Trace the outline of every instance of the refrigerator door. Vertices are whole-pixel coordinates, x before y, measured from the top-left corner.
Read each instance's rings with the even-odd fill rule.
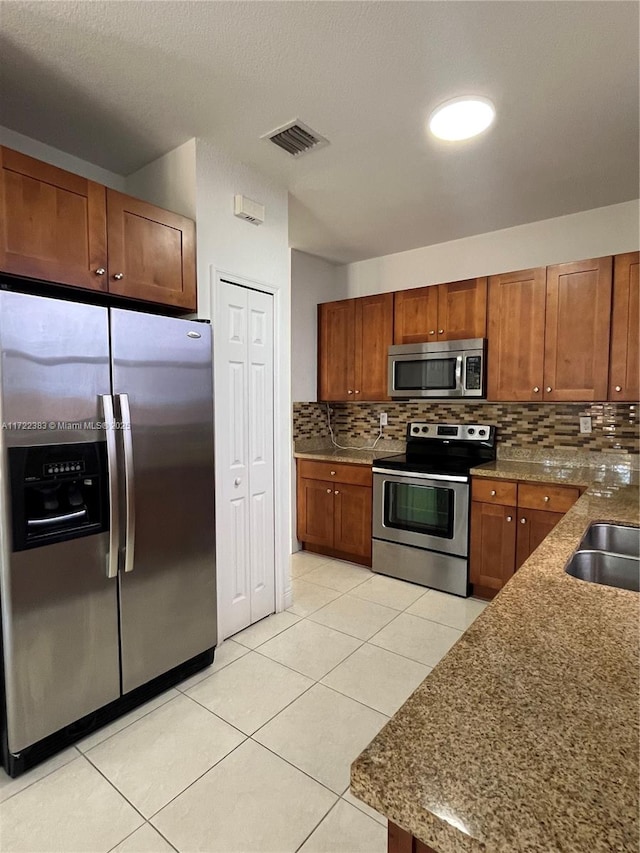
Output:
[[[112,308],[111,331],[113,389],[123,420],[121,435],[124,493],[122,526],[127,531],[120,575],[121,657],[124,694],[216,644],[212,362],[210,325]]]
[[[2,635],[8,748],[14,754],[119,697],[120,693],[117,603],[117,579],[107,577],[109,531],[86,535],[68,531],[54,543],[20,550],[12,535],[14,493],[34,488],[34,477],[11,480],[9,460],[23,455],[9,450],[31,446],[58,445],[105,442],[105,432],[97,426],[102,417],[100,395],[110,395],[108,317],[106,309],[8,292],[0,292],[0,418],[5,428],[0,431],[0,592],[2,607]],[[69,490],[73,474],[51,475]],[[77,429],[66,424],[81,424]]]

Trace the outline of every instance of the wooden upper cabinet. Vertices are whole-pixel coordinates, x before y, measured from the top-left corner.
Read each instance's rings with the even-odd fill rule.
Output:
[[[394,324],[394,344],[405,344],[437,341],[438,317],[438,286],[429,286],[408,290],[395,292]]]
[[[538,401],[543,399],[546,284],[546,268],[542,267],[490,277],[488,291],[488,399],[506,401]]]
[[[461,281],[396,292],[395,297],[394,330],[394,344],[401,344],[432,342],[438,340],[458,340],[472,338],[484,338],[486,334],[487,290],[487,277]]]
[[[635,252],[615,256],[614,264],[613,304],[611,334],[611,349],[609,383],[609,399],[613,401],[637,402],[640,397],[640,386],[639,365],[640,361],[639,340],[640,333],[639,276],[639,267],[640,253]]]
[[[612,257],[596,259],[547,267],[546,321],[545,342],[544,396],[545,401],[595,401],[607,399],[612,286]]]
[[[438,340],[457,340],[477,338],[485,338],[487,331],[487,277],[438,285],[438,323],[437,334]]]
[[[7,148],[0,148],[0,270],[15,275],[101,291],[107,290],[107,248],[105,187]]]
[[[388,349],[393,337],[393,294],[387,293],[373,296],[320,304],[318,308],[319,340],[318,363],[319,401],[334,401],[387,400],[387,365]]]
[[[356,400],[367,400],[372,401],[388,400],[388,348],[393,342],[393,314],[394,298],[392,292],[368,297],[355,299],[355,381],[354,396]]]
[[[350,299],[327,303],[323,303],[318,305],[318,396],[320,401],[333,401],[350,400],[354,399],[355,381],[355,299]]]
[[[192,310],[196,309],[195,236],[195,226],[192,220],[148,203],[109,189],[107,193],[109,264],[109,291],[117,295]]]

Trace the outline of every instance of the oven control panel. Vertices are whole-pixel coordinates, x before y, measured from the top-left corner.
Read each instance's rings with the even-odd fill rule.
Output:
[[[407,427],[407,439],[415,439],[419,438],[472,441],[487,441],[492,438],[495,430],[491,425],[483,424],[469,424],[465,425],[441,424],[418,422],[412,422]]]

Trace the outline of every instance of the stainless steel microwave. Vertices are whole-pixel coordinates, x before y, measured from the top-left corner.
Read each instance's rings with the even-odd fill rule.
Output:
[[[486,397],[485,382],[486,340],[483,338],[390,346],[388,357],[388,396],[395,398],[482,398]]]

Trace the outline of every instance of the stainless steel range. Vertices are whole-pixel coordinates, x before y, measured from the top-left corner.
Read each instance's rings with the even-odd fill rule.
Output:
[[[468,567],[470,494],[470,469],[495,458],[495,427],[485,424],[459,425],[416,422],[408,424],[406,454],[376,459],[373,470],[373,571],[462,596],[469,595]]]

